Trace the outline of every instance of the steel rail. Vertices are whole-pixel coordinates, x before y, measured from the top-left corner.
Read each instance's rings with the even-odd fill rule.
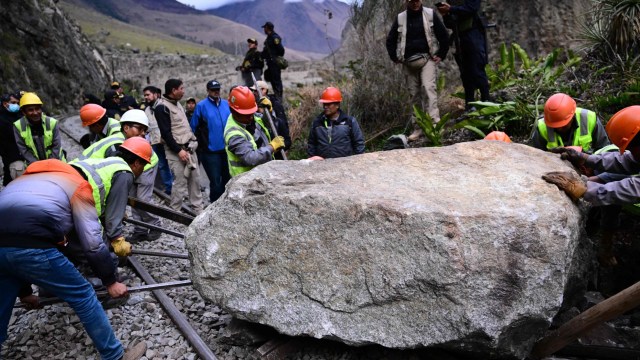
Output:
[[[167,203],[171,202],[170,201],[170,196],[160,189],[159,189],[155,187],[154,188],[153,192]],[[184,204],[182,204],[181,208],[183,212],[184,212],[194,217],[198,215],[197,214],[187,206]]]
[[[126,218],[122,220],[127,223],[144,227],[152,230],[156,230],[176,237],[181,238],[185,238],[185,235],[181,233],[155,225],[146,223],[135,219],[130,218]]]
[[[189,258],[188,254],[175,253],[158,251],[149,250],[141,249],[132,249],[132,254],[135,255],[143,255],[152,256],[165,257],[172,258],[185,259],[189,259]]]
[[[128,197],[128,205],[134,208],[142,210],[185,225],[189,226],[194,219],[194,217],[175,211],[175,210],[153,204],[133,197]]]
[[[187,319],[176,307],[172,300],[161,290],[152,290],[153,293],[168,315],[176,325],[183,335],[191,345],[200,358],[204,360],[215,360],[216,358],[211,350],[189,323]],[[155,284],[156,282],[150,274],[135,256],[129,256],[129,262],[138,275],[148,284]]]

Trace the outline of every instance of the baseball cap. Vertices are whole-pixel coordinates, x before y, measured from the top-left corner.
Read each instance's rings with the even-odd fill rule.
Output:
[[[191,102],[189,101],[196,102],[196,99],[194,97],[190,97],[186,99],[186,102]]]
[[[207,88],[207,90],[214,89],[220,89],[221,87],[220,83],[216,80],[212,80],[208,82],[206,86]]]
[[[111,83],[111,88],[115,90],[116,89],[117,89],[121,87],[119,82],[117,81],[115,81]]]
[[[249,43],[258,44],[258,41],[256,39],[252,38],[248,38],[247,41]]]
[[[274,28],[274,24],[272,22],[268,21],[262,26],[260,27],[264,28],[265,28],[265,27],[273,29]]]
[[[255,82],[257,83],[257,86],[261,89],[268,89],[268,85],[265,81],[259,80]],[[256,89],[255,85],[254,85],[249,88],[252,90],[256,90]]]

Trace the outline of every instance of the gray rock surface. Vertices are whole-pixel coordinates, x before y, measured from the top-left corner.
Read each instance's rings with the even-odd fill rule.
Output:
[[[36,91],[42,100],[47,110],[54,109],[59,110],[69,108],[78,100],[83,92],[92,92],[101,97],[103,90],[107,83],[107,73],[105,65],[100,55],[92,46],[88,40],[60,9],[53,0],[34,0],[32,1],[3,1],[0,7],[0,41],[2,45],[0,56],[0,92],[29,91]]]
[[[479,141],[440,148],[398,150],[316,162],[270,162],[230,181],[224,196],[200,215],[188,229],[186,243],[192,261],[192,277],[200,294],[241,319],[268,325],[285,334],[334,339],[353,345],[375,343],[394,348],[430,346],[483,349],[489,352],[524,357],[561,306],[565,287],[585,252],[579,250],[583,213],[566,195],[540,178],[544,172],[570,169],[556,156],[523,145]]]

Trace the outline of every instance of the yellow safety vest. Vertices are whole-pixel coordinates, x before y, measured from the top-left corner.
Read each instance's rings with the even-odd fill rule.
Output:
[[[597,121],[597,116],[595,112],[580,108],[577,108],[575,115],[578,126],[575,131],[572,146],[582,146],[583,151],[587,152],[591,150],[592,140],[592,134],[596,127]],[[547,142],[547,149],[565,146],[560,136],[557,136],[553,128],[548,128],[544,122],[543,118],[538,119],[537,127],[540,134]]]
[[[105,208],[105,203],[111,189],[113,174],[119,171],[126,171],[132,173],[130,166],[120,157],[111,157],[106,159],[95,159],[91,158],[80,161],[74,160],[70,164],[84,173],[93,190],[93,194],[96,210],[99,217],[103,215]]]
[[[45,153],[46,159],[39,159],[37,149],[31,133],[31,128],[27,119],[23,117],[13,123],[18,130],[21,137],[34,156],[39,160],[45,160],[51,158],[53,144],[53,130],[57,123],[57,119],[42,114],[42,119],[44,131],[44,137]],[[58,155],[59,159],[66,163],[62,149]]]
[[[125,141],[125,137],[123,133],[117,132],[115,134],[105,138],[93,144],[82,152],[82,153],[78,158],[79,161],[91,158],[92,159],[102,159],[106,158],[106,151],[112,146],[117,145],[121,145]],[[144,172],[156,166],[159,160],[155,152],[152,152],[151,162],[144,167]]]
[[[230,175],[233,177],[250,170],[255,166],[249,166],[243,163],[241,158],[229,150],[228,146],[230,138],[237,136],[241,136],[252,144],[254,150],[256,150],[257,146],[253,137],[244,127],[240,125],[234,120],[232,115],[229,115],[225,128],[224,134],[225,142],[225,148],[227,155]],[[270,142],[271,138],[270,133],[264,125],[260,117],[254,116],[255,121],[264,131]]]

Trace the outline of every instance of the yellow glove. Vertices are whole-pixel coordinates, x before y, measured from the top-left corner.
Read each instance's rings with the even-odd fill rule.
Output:
[[[121,257],[129,256],[131,253],[131,244],[125,240],[125,239],[122,235],[111,242],[115,254]]]
[[[282,136],[278,136],[274,138],[269,144],[274,150],[274,153],[285,146],[284,139]]]
[[[548,182],[556,185],[560,189],[564,191],[572,200],[576,201],[582,197],[587,190],[587,186],[583,180],[575,175],[571,172],[549,172],[541,177]]]
[[[261,99],[259,103],[259,106],[263,108],[267,108],[270,112],[272,109],[272,104],[270,100],[267,98],[265,97]]]

